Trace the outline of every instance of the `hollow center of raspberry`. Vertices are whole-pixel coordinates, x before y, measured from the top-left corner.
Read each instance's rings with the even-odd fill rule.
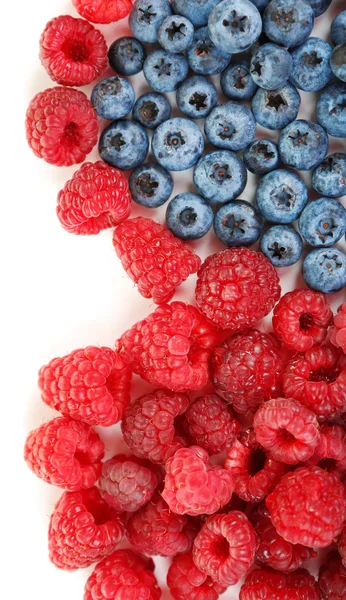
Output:
[[[78,461],[80,465],[89,465],[90,463],[90,459],[86,453],[81,452],[77,452],[74,454],[74,458]]]
[[[64,54],[66,58],[74,62],[85,62],[89,59],[90,53],[87,45],[79,40],[66,40],[61,49]]]
[[[101,525],[106,523],[110,520],[110,516],[106,506],[102,502],[98,503],[93,501],[86,501],[85,504],[88,511],[93,515],[94,521],[96,525]]]
[[[217,556],[219,558],[226,560],[229,556],[229,544],[225,537],[221,536],[219,536],[213,543],[212,550],[213,554]]]
[[[77,124],[73,122],[66,124],[63,135],[62,139],[62,143],[64,143],[68,145],[74,146],[78,145],[79,141],[79,129]]]
[[[334,368],[335,369],[328,369],[321,367],[319,369],[313,370],[310,373],[309,377],[309,381],[320,382],[324,381],[328,384],[334,382],[337,378],[339,374],[339,370]]]
[[[280,429],[278,432],[278,436],[280,440],[289,443],[295,441],[296,438],[286,429]]]
[[[263,469],[265,465],[266,457],[265,453],[261,450],[254,450],[251,454],[249,464],[248,471],[251,477],[255,475]]]
[[[304,313],[299,317],[300,330],[305,331],[307,331],[313,326],[314,322],[313,316],[309,313]]]
[[[324,470],[328,472],[332,471],[336,467],[336,463],[335,459],[331,458],[323,458],[318,464],[319,467]]]

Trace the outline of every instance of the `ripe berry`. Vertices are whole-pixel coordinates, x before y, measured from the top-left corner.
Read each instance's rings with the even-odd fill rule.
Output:
[[[85,19],[94,23],[107,24],[117,21],[126,17],[130,12],[132,8],[132,0],[72,0],[73,4],[80,15]]]
[[[335,316],[334,315],[333,323],[330,329],[329,334],[329,338],[333,345],[337,347],[341,347],[344,353],[346,354],[346,302],[340,306]]]
[[[326,557],[319,571],[319,587],[322,600],[343,600],[346,596],[346,569],[342,564],[340,555],[336,552],[332,551]]]
[[[239,600],[275,600],[293,600],[297,599],[312,600],[320,600],[320,597],[317,583],[312,575],[306,569],[300,569],[293,573],[287,574],[275,572],[270,569],[262,569],[254,571],[248,575],[240,591]]]
[[[342,481],[346,475],[346,433],[343,427],[337,424],[329,424],[325,423],[320,429],[320,440],[314,454],[308,463],[308,465],[317,465],[329,472],[332,472],[338,475]]]
[[[167,585],[174,600],[218,600],[219,596],[226,590],[226,587],[220,585],[198,569],[193,560],[191,553],[179,554],[174,557],[167,574]]]

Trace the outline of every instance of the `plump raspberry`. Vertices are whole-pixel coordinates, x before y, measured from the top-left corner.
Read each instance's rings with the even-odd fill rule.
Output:
[[[262,569],[254,571],[248,575],[240,591],[239,600],[320,600],[320,597],[317,583],[312,575],[306,569],[300,569],[293,573],[286,574],[273,571],[269,569]]]
[[[134,325],[131,329],[124,333],[117,343],[117,348],[125,362],[130,365],[133,371],[152,384],[178,392],[201,389],[207,382],[209,378],[209,368],[210,350],[218,341],[218,333],[206,320],[195,307],[181,302],[174,302],[160,306],[145,319]]]
[[[191,553],[177,555],[174,557],[167,574],[167,584],[170,590],[173,600],[218,600],[219,596],[226,590],[226,587],[220,585],[198,569],[193,560]]]
[[[304,289],[298,289],[287,293],[280,299],[274,310],[273,317],[273,326],[277,336],[288,348],[302,352],[307,350],[314,346],[322,343],[326,337],[327,333],[327,329],[331,322],[333,314],[329,305],[324,295],[315,291]]]
[[[333,345],[341,348],[346,355],[346,302],[340,306],[336,314],[333,319],[333,323],[329,331],[329,338]]]
[[[26,115],[26,135],[29,146],[37,157],[42,158],[47,162],[59,166],[68,166],[83,162],[86,156],[90,152],[97,142],[98,136],[98,123],[96,113],[86,95],[81,91],[57,86],[46,90],[37,94],[30,103]]]
[[[226,400],[231,403],[236,411],[240,413],[255,412],[260,405],[271,397],[277,397],[280,392],[280,382],[284,367],[284,363],[279,352],[280,344],[273,335],[253,329],[243,334],[237,334],[213,350],[212,363],[213,382],[216,391]]]
[[[123,536],[123,525],[117,517],[117,513],[103,501],[97,488],[92,488],[75,492],[65,492],[58,501],[51,516],[48,535],[50,560],[59,568],[69,570],[86,567],[112,553]]]
[[[146,298],[153,298],[155,303],[160,304],[170,301],[174,294],[177,287],[188,278],[190,274],[196,273],[200,266],[201,260],[190,248],[186,243],[176,237],[167,229],[149,218],[137,217],[120,225],[115,229],[113,237],[113,245],[128,276],[137,284],[139,293]]]
[[[195,538],[193,549],[193,559],[198,568],[222,586],[228,586],[236,584],[247,572],[253,563],[258,544],[257,535],[245,514],[238,511],[232,511],[227,514],[214,515],[209,518]]]
[[[42,425],[29,433],[25,444],[24,457],[29,467],[35,474],[46,482],[71,491],[92,487],[98,479],[101,473],[101,461],[104,455],[104,445],[95,431],[89,426],[64,417],[58,417]]]
[[[330,345],[313,347],[286,364],[282,380],[283,391],[286,396],[294,398],[314,412],[320,420],[333,418],[346,410],[346,358],[342,351]]]
[[[117,21],[126,17],[130,12],[132,8],[132,0],[72,0],[73,4],[80,15],[87,20],[94,23],[107,24]]]
[[[336,552],[330,552],[322,564],[319,573],[319,587],[321,595],[321,600],[344,600],[346,597],[346,569],[342,564],[340,555]]]
[[[315,449],[319,443],[320,437],[316,415],[304,406],[294,400],[287,398],[270,399],[256,412],[253,425],[257,441],[269,452],[273,458],[286,464],[296,464],[308,460],[314,453]]]
[[[294,544],[301,544],[313,548],[320,548],[325,547],[332,543],[333,539],[340,534],[345,516],[345,494],[342,484],[335,474],[329,473],[316,466],[308,468],[301,467],[285,475],[272,493],[267,497],[266,502],[273,524],[280,535],[286,540]]]
[[[335,473],[343,480],[346,476],[346,434],[345,430],[341,425],[333,424],[323,424],[320,430],[320,440],[314,454],[308,462],[308,465],[317,465],[325,470]]]
[[[220,327],[235,331],[252,326],[271,311],[280,296],[281,289],[279,283],[279,278],[276,271],[267,258],[261,253],[245,248],[231,248],[210,256],[205,261],[199,271],[196,289],[196,302],[199,309],[211,322]]]
[[[69,86],[81,86],[89,84],[102,74],[107,65],[107,46],[104,36],[92,25],[85,20],[66,15],[54,18],[48,22],[40,38],[40,58],[42,63],[51,79],[60,85]]]
[[[131,197],[127,181],[124,177],[122,172],[115,168],[107,165],[101,161],[94,163],[84,163],[74,174],[59,193],[57,200],[57,216],[63,228],[72,233],[84,235],[97,234],[102,230],[114,226],[128,218],[131,211]]]
[[[342,531],[341,535],[338,541],[338,549],[341,556],[344,567],[346,567],[346,526],[345,526]]]
[[[42,391],[42,398],[45,403],[65,415],[92,425],[111,426],[122,418],[130,397],[131,372],[118,354],[109,348],[90,346],[84,349],[78,349],[63,357],[54,359],[40,369],[39,374],[39,386]]]
[[[129,541],[136,549],[149,555],[172,556],[178,553],[188,552],[191,547],[196,532],[189,517],[175,514],[170,510],[167,504],[163,499],[160,494],[156,493],[149,503],[131,516],[127,524],[127,536]]]

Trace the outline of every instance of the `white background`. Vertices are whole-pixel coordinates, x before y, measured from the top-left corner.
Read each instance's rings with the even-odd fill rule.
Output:
[[[124,330],[153,309],[152,302],[141,297],[125,274],[112,248],[112,231],[102,232],[98,237],[79,237],[66,233],[60,226],[55,216],[56,194],[76,168],[57,168],[37,159],[27,147],[24,131],[25,109],[34,94],[53,85],[38,61],[38,40],[46,22],[55,15],[70,13],[77,16],[71,4],[65,0],[21,0],[14,3],[4,2],[1,7],[1,198],[1,266],[2,270],[1,315],[1,475],[1,510],[0,547],[3,564],[1,583],[3,597],[42,600],[76,600],[83,597],[83,588],[88,572],[63,573],[50,564],[47,557],[47,531],[49,515],[60,492],[37,479],[26,467],[22,459],[23,445],[27,432],[55,415],[41,402],[36,384],[38,367],[55,357],[89,344],[113,346],[115,340]],[[346,7],[346,0],[334,0],[330,10],[317,20],[313,34],[326,38],[331,18]],[[282,288],[286,291],[302,284],[298,267],[280,271]],[[211,232],[203,241],[193,244],[202,258],[221,248]],[[315,95],[302,93],[302,107],[298,117],[313,117]],[[125,22],[102,28],[109,42],[128,32]],[[175,194],[191,188],[191,172],[174,175],[176,185]],[[177,298],[192,301],[194,277],[180,289]],[[255,177],[251,176],[241,198],[253,201]],[[111,430],[104,436],[109,454],[114,451],[118,439]],[[333,139],[329,152],[338,150],[345,151],[345,141]],[[340,304],[344,291],[330,299],[334,308]],[[164,586],[164,572],[161,560],[156,573]],[[228,590],[224,597],[230,600],[238,597],[237,590]],[[146,90],[141,76],[136,79],[136,89]],[[155,213],[145,212],[163,221],[164,209]],[[145,214],[144,210],[135,207],[133,214]],[[265,131],[266,137],[276,137],[271,132]],[[88,158],[97,159],[95,150]],[[164,591],[163,598],[167,600],[170,596]]]

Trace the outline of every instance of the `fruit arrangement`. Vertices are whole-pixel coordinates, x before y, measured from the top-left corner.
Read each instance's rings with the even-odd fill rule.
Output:
[[[63,490],[50,518],[48,536],[49,558],[55,566],[66,571],[94,566],[85,586],[84,600],[160,600],[162,592],[155,577],[153,555],[170,558],[166,583],[174,600],[215,600],[240,583],[239,600],[346,599],[346,300],[334,315],[327,295],[346,289],[346,254],[336,244],[346,237],[346,211],[340,199],[346,192],[346,152],[329,153],[330,137],[346,139],[346,10],[336,15],[330,26],[331,43],[311,35],[315,19],[326,12],[331,0],[72,0],[81,18],[58,16],[47,24],[40,38],[40,61],[55,85],[35,95],[26,112],[26,136],[33,153],[52,165],[63,167],[82,163],[57,195],[56,218],[65,230],[76,235],[95,235],[111,227],[115,253],[140,294],[155,304],[147,316],[122,334],[112,347],[87,346],[52,359],[39,370],[38,384],[43,402],[61,414],[27,434],[24,459],[37,477]],[[281,295],[279,271],[301,261],[305,286]],[[106,461],[103,429],[119,423],[126,446]],[[223,249],[202,261],[189,242],[202,239],[212,228]],[[126,17],[132,34],[117,38],[109,47],[97,25],[107,26]],[[316,122],[298,118],[302,92],[317,92]],[[174,299],[176,289],[195,273],[197,277],[193,304]],[[192,188],[174,196],[174,173],[190,170]],[[256,177],[255,203],[239,198],[247,184],[248,172]],[[148,90],[137,98],[131,79],[143,71]],[[165,225],[148,216],[149,212],[167,203]],[[318,581],[309,570],[309,558],[321,557]],[[98,143],[100,161],[88,162],[87,156]],[[141,394],[133,394],[133,379],[146,382]],[[144,208],[143,214],[131,218],[132,202]],[[302,172],[311,171],[312,198]],[[256,137],[257,124],[267,129],[267,137]],[[272,313],[272,332],[261,321]],[[93,84],[90,95],[74,88]],[[164,94],[176,92],[176,107]],[[277,144],[269,132],[278,132]]]

